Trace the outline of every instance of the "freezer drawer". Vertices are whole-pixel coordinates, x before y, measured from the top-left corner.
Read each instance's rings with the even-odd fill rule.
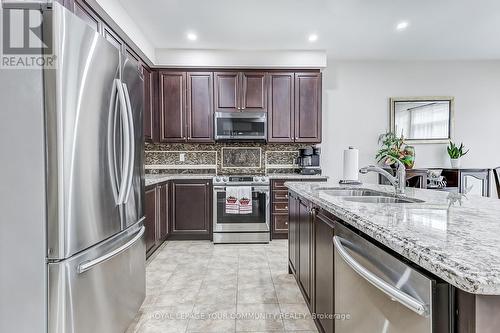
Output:
[[[48,332],[55,333],[86,333],[90,332],[123,333],[138,311],[145,297],[145,253],[144,226],[140,222],[109,240],[69,259],[55,263],[48,263],[49,302],[48,307]]]

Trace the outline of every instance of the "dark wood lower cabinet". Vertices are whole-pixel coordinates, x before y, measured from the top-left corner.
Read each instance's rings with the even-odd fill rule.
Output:
[[[157,204],[157,186],[153,186],[146,188],[145,193],[145,217],[144,224],[145,228],[146,252],[149,253],[154,247],[156,243],[156,234],[158,213]]]
[[[289,273],[295,274],[298,269],[299,233],[298,221],[299,201],[293,194],[289,193],[289,212],[288,216],[289,220],[288,239],[289,247],[288,245],[289,255]]]
[[[334,323],[333,316],[335,312],[334,309],[334,248],[333,244],[334,228],[334,222],[332,218],[320,212],[314,216],[314,279],[314,311],[318,317],[317,322],[322,328],[324,333],[334,333]]]
[[[309,305],[311,304],[312,286],[312,257],[311,253],[312,247],[312,222],[310,210],[311,209],[309,204],[299,199],[298,211],[299,245],[299,253],[298,274],[299,282],[303,292],[306,301]]]
[[[161,243],[167,239],[169,232],[169,224],[168,226],[169,218],[169,184],[168,182],[158,186],[159,198],[159,202],[158,209],[159,207],[158,229],[159,229],[157,237],[157,242]]]
[[[174,180],[171,184],[171,189],[170,193],[171,197],[170,203],[171,211],[171,220],[169,232],[169,239],[187,239],[200,240],[205,239],[210,240],[212,237],[212,188],[211,180]]]
[[[329,213],[325,213],[294,193],[289,191],[289,229],[288,233],[289,251],[289,273],[293,273],[310,311],[316,314],[315,321],[320,333],[334,333],[334,321],[333,317],[335,313],[334,302],[334,250],[333,246],[334,224],[334,218]]]

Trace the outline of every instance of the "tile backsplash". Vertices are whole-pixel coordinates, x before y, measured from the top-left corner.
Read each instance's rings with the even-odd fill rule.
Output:
[[[296,167],[295,161],[300,149],[309,146],[301,144],[277,144],[243,143],[183,144],[155,144],[145,143],[145,161],[146,173],[206,173],[229,174],[264,174],[268,172],[282,172],[286,173],[293,172]]]

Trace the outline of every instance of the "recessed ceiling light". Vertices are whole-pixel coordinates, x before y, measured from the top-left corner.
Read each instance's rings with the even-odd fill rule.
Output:
[[[402,31],[408,28],[409,24],[409,22],[407,21],[403,21],[399,22],[396,26],[396,30],[401,31]]]
[[[191,41],[193,41],[197,40],[197,35],[194,33],[188,33],[187,35],[187,39]]]
[[[309,35],[308,40],[310,42],[314,42],[318,40],[318,35],[314,34],[310,34],[312,35]]]

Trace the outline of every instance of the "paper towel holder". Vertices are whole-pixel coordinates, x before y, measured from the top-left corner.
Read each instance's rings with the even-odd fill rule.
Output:
[[[344,185],[360,185],[363,183],[358,180],[350,179],[352,180],[346,179],[341,179],[339,182],[339,184]],[[355,147],[349,145],[348,150],[355,149]],[[344,161],[345,159],[345,153],[348,151],[344,151]],[[344,173],[344,178],[345,176],[345,171]],[[345,169],[345,164],[344,167]]]

